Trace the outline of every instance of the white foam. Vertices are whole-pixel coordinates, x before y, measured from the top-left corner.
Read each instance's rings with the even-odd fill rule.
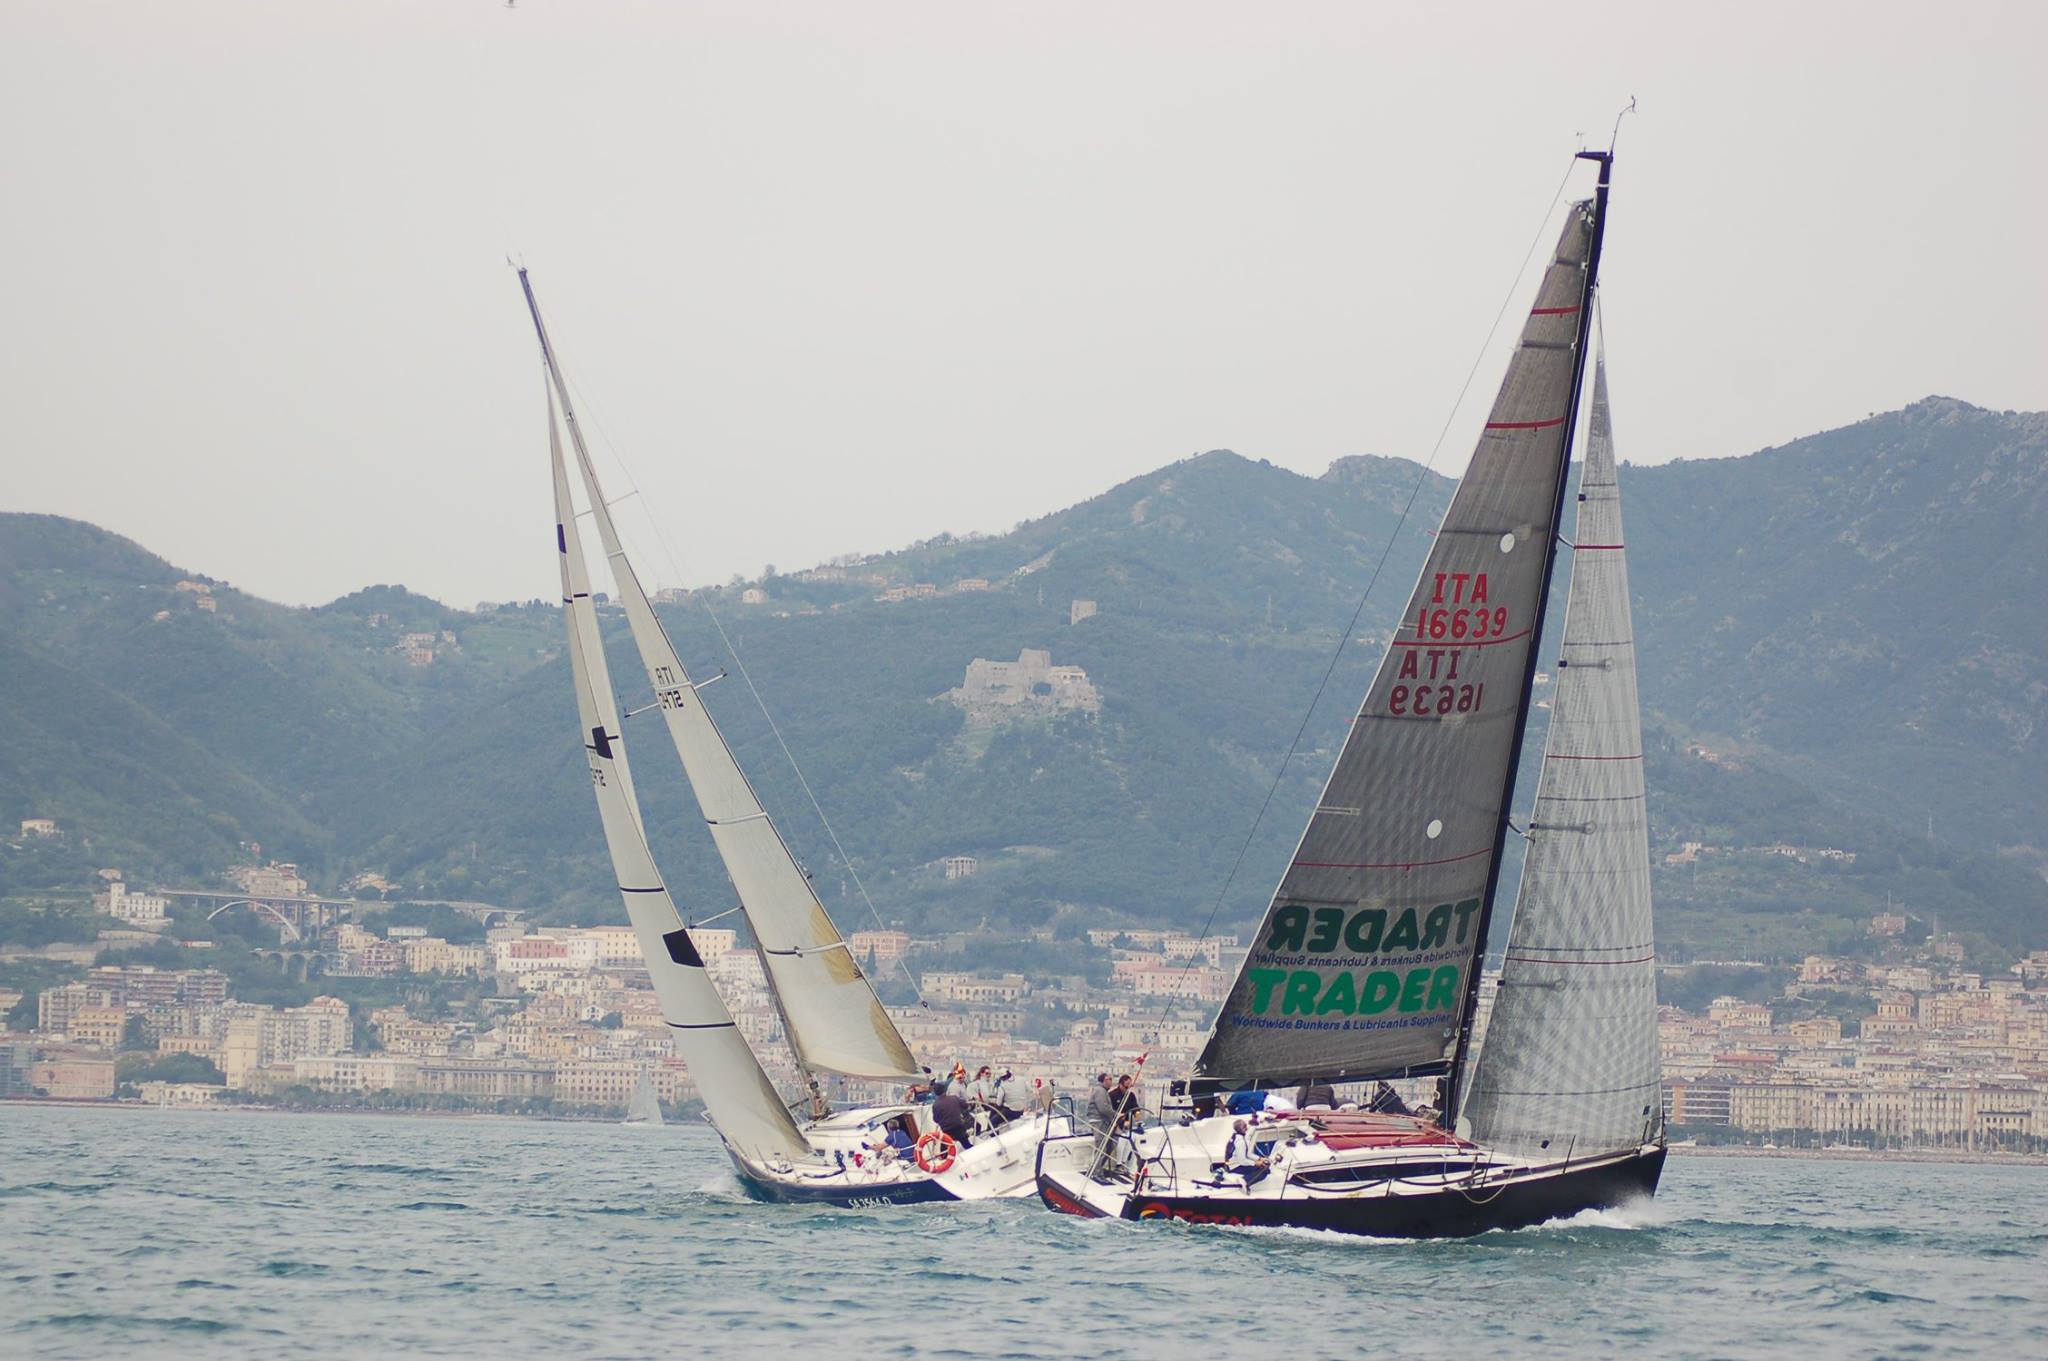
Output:
[[[1189,1229],[1219,1227],[1229,1232],[1264,1238],[1291,1239],[1326,1246],[1377,1248],[1413,1246],[1433,1240],[1404,1237],[1362,1235],[1338,1230],[1285,1225],[1228,1225],[1216,1226],[1186,1225]]]
[[[1669,1206],[1648,1198],[1642,1198],[1619,1206],[1584,1210],[1568,1218],[1550,1221],[1534,1227],[1541,1229],[1597,1228],[1630,1231],[1659,1228],[1674,1222],[1675,1215]]]
[[[695,1193],[724,1199],[749,1200],[741,1183],[735,1173],[728,1169],[713,1176],[694,1189]]]

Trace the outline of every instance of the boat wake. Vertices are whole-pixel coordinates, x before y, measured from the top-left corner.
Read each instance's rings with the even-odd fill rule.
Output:
[[[1666,1227],[1677,1219],[1671,1207],[1648,1198],[1642,1198],[1620,1206],[1588,1209],[1566,1218],[1550,1221],[1527,1230],[1497,1230],[1493,1232],[1551,1232],[1590,1228],[1627,1231],[1638,1231]]]
[[[1678,1217],[1671,1207],[1646,1198],[1615,1207],[1587,1209],[1571,1216],[1528,1227],[1491,1229],[1477,1237],[1494,1241],[1517,1236],[1568,1233],[1590,1229],[1631,1232],[1660,1229],[1674,1223]],[[1425,1248],[1453,1241],[1439,1238],[1375,1236],[1297,1226],[1253,1225],[1249,1226],[1220,1226],[1223,1233],[1276,1242],[1297,1241],[1326,1247],[1339,1246],[1364,1249]],[[1118,1224],[1127,1222],[1108,1219],[1085,1223]],[[1210,1231],[1183,1225],[1192,1231]]]
[[[720,1200],[745,1201],[750,1200],[736,1175],[730,1169],[721,1171],[693,1189],[692,1194]]]

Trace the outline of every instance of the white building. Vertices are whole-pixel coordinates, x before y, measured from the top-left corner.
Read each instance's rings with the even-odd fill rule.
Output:
[[[112,880],[104,892],[93,895],[96,910],[135,925],[158,926],[167,922],[169,914],[169,900],[165,897],[152,894],[131,892],[122,880]]]
[[[301,1007],[274,1010],[265,1020],[263,1038],[264,1064],[290,1062],[300,1058],[341,1054],[352,1046],[352,1028],[348,1004],[338,998],[321,997]]]
[[[291,1062],[294,1082],[324,1091],[363,1093],[379,1091],[412,1091],[419,1087],[420,1058],[394,1055],[337,1054],[333,1055],[300,1057]]]

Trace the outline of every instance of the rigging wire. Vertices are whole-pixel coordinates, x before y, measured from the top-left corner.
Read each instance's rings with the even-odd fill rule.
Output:
[[[1394,528],[1389,535],[1351,617],[1328,662],[1306,712],[1275,773],[1266,794],[1198,935],[1206,938],[1238,876],[1336,668],[1342,658],[1376,584],[1424,486],[1470,388],[1541,244],[1578,161],[1575,156],[1567,165],[1494,318],[1411,490]],[[1174,1004],[1182,997],[1197,956],[1191,955],[1183,964],[1173,990],[1167,996],[1167,1021],[1172,1019]]]
[[[700,601],[788,764],[878,930],[887,929],[869,893],[824,810],[746,664],[708,598]],[[629,462],[604,425],[592,390],[583,382],[571,379],[558,356],[556,362],[564,377],[585,399],[582,407],[631,489],[608,503],[613,506],[639,494],[642,490]],[[671,580],[683,579],[678,557],[650,508],[644,517],[672,575]],[[904,955],[896,961],[920,1008],[931,1009]]]

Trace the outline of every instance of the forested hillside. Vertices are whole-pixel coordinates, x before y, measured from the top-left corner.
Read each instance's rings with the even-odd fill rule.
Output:
[[[1002,536],[937,540],[801,576],[782,576],[663,608],[686,662],[703,677],[734,668],[703,605],[713,603],[885,917],[931,928],[1118,920],[1200,925],[1212,908],[1358,597],[1379,569],[1366,609],[1217,920],[1236,925],[1265,901],[1406,594],[1452,485],[1401,459],[1347,458],[1313,479],[1221,451],[1176,463]],[[2048,943],[2044,890],[2044,556],[2030,533],[2048,514],[2048,418],[1935,399],[1757,455],[1623,470],[1658,856],[1697,840],[1711,849],[1695,863],[1659,868],[1660,932],[1674,954],[1784,954],[1851,941],[1886,899],[1995,947]],[[585,920],[618,914],[580,759],[555,610],[537,605],[471,614],[386,586],[312,610],[286,609],[177,570],[124,539],[52,516],[0,516],[0,817],[54,816],[102,862],[172,878],[218,872],[248,840],[332,883],[373,868],[430,897],[478,897]],[[738,674],[703,692],[768,803],[849,929],[868,918]],[[706,916],[729,894],[653,716],[628,723],[643,795],[669,877]],[[1100,713],[1076,710],[979,725],[947,698],[973,659],[1012,660],[1027,647],[1086,670]],[[639,667],[613,618],[614,672],[637,707]],[[1763,853],[1773,843],[1854,852],[1855,861]],[[974,855],[979,873],[948,882],[936,861]],[[19,889],[23,857],[0,856],[0,894]]]

